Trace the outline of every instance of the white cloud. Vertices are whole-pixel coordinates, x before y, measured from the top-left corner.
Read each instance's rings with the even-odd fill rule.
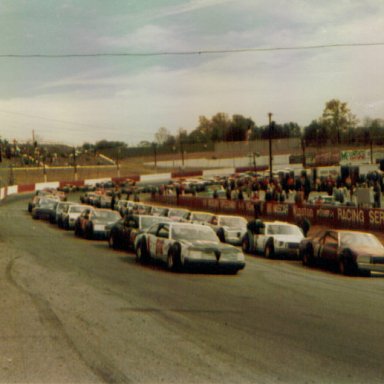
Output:
[[[155,19],[167,17],[187,13],[206,8],[211,7],[217,6],[225,3],[234,2],[234,0],[191,0],[185,3],[167,8],[160,12],[154,17]]]

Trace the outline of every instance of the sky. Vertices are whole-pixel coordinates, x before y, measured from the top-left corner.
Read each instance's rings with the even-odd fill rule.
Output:
[[[321,116],[326,102],[335,98],[348,103],[352,113],[362,122],[365,118],[384,118],[384,1],[378,0],[112,0],[1,0],[0,5],[0,138],[21,141],[32,140],[33,133],[40,142],[79,145],[105,140],[122,141],[133,147],[141,141],[154,141],[156,132],[163,126],[173,135],[181,128],[190,132],[198,126],[199,116],[211,117],[220,111],[232,116],[238,114],[252,118],[257,125],[267,125],[269,111],[277,123],[295,122],[304,127]],[[320,47],[316,48],[288,49],[293,47]]]

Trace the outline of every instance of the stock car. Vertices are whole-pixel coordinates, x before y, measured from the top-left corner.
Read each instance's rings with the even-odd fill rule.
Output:
[[[244,253],[261,253],[267,258],[271,258],[276,256],[280,257],[285,256],[299,258],[299,246],[304,237],[302,230],[296,225],[281,221],[265,222],[257,219],[250,221],[247,225],[247,230],[242,239],[242,248]]]
[[[84,210],[85,209],[90,207],[89,205],[83,204],[78,204],[74,203],[76,204],[71,204],[68,208],[61,213],[61,220],[62,228],[67,229],[65,230],[70,230],[74,229],[75,225],[77,219]]]
[[[242,240],[243,236],[247,229],[247,220],[240,216],[222,215],[213,215],[207,224],[213,228],[222,242],[228,243],[234,245],[241,245]]]
[[[40,200],[40,199],[44,199],[48,198],[53,199],[59,201],[66,201],[66,194],[55,189],[46,188],[48,189],[44,189],[36,191],[34,197],[31,199],[33,200],[28,203],[28,212],[30,212],[31,213],[33,208],[37,205]]]
[[[346,230],[322,230],[313,236],[305,239],[300,244],[300,254],[303,264],[307,266],[311,266],[321,264],[335,265],[341,274],[349,275],[362,274],[369,275],[371,271],[380,272],[384,272],[384,247],[377,237],[370,233]]]
[[[108,239],[109,247],[116,249],[133,249],[134,247],[135,240],[138,234],[149,228],[152,224],[160,222],[165,222],[170,221],[169,218],[159,216],[143,215],[127,215],[126,217],[121,219],[108,228],[107,229],[108,233],[107,235]]]
[[[210,221],[211,221],[214,216],[214,214],[210,212],[196,211],[192,211],[190,217],[190,221],[194,223],[207,223]]]
[[[158,216],[167,216],[168,214],[169,209],[168,207],[158,206],[152,206],[151,209],[151,215]]]
[[[197,266],[217,269],[226,271],[234,274],[245,267],[245,260],[243,252],[239,249],[228,244],[221,243],[213,229],[206,225],[198,224],[175,222],[161,222],[152,225],[148,230],[138,235],[135,242],[136,260],[143,263],[150,258],[157,259],[167,264],[168,270],[177,270],[181,268]]]
[[[75,235],[84,237],[88,239],[99,238],[106,238],[107,234],[107,226],[112,224],[118,221],[121,217],[118,212],[107,209],[89,207],[83,210],[83,211],[77,219],[75,223]]]
[[[168,217],[175,221],[184,221],[184,222],[189,220],[191,212],[190,210],[183,208],[170,208],[167,213],[167,217]]]
[[[52,218],[51,222],[53,223],[57,223],[59,227],[62,227],[63,222],[62,221],[63,213],[67,211],[69,206],[70,205],[74,204],[74,202],[64,201],[60,202],[57,203],[56,208],[54,216]]]
[[[32,212],[32,218],[35,219],[41,219],[48,220],[52,223],[56,215],[56,208],[59,202],[59,201],[55,199],[42,197],[39,200],[36,204],[32,209],[31,214]]]

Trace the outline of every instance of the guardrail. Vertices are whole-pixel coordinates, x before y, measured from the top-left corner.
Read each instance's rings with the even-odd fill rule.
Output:
[[[273,220],[280,220],[296,223],[300,217],[304,217],[308,218],[312,225],[326,225],[338,228],[342,228],[366,230],[384,230],[384,209],[370,208],[327,206],[305,204],[299,205],[292,203],[286,203],[255,201],[247,200],[243,201],[185,196],[172,196],[156,195],[151,197],[151,200],[160,204],[167,204],[176,205],[188,208],[192,210],[199,210],[239,215],[247,217],[260,217]]]

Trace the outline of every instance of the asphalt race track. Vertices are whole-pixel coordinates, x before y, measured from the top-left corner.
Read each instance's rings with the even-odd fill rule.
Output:
[[[304,268],[298,261],[265,260],[261,257],[246,256],[247,267],[235,276],[198,273],[170,273],[158,265],[137,265],[133,254],[109,250],[107,242],[83,240],[46,222],[32,220],[26,209],[28,199],[6,201],[0,208],[0,328],[0,382],[17,383],[255,383],[384,383],[384,278],[378,274],[370,278],[341,276],[329,271]]]

